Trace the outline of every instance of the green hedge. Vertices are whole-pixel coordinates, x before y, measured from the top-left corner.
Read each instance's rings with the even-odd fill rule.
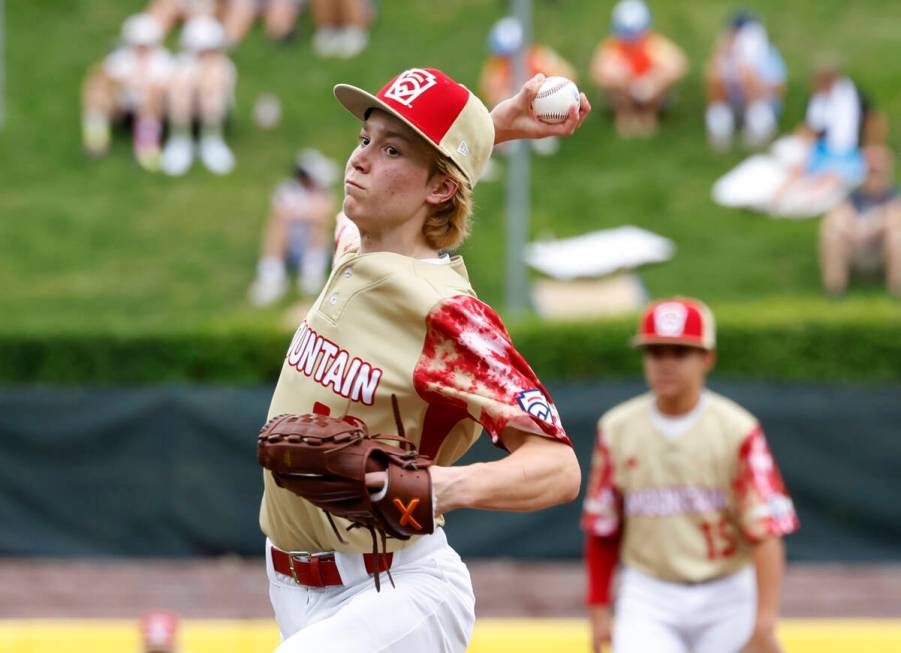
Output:
[[[221,329],[216,331],[164,332],[140,334],[102,333],[0,334],[0,383],[123,384],[181,381],[242,383],[275,381],[291,336],[290,332],[273,329]],[[720,320],[718,373],[735,378],[842,381],[901,381],[901,321],[872,318],[829,320],[774,319],[767,315],[734,313]],[[632,319],[589,323],[553,324],[529,322],[510,328],[515,343],[542,378],[558,380],[634,376],[640,373],[640,359],[627,344],[635,326]]]

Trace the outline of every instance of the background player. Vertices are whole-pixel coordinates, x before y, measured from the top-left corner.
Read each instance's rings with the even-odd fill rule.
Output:
[[[391,399],[396,398],[406,436],[438,463],[430,471],[438,516],[462,507],[528,512],[571,500],[578,492],[581,471],[553,404],[527,363],[516,351],[498,315],[474,296],[462,259],[446,254],[460,245],[468,232],[473,190],[496,141],[572,133],[591,109],[583,95],[565,123],[548,126],[531,115],[531,104],[544,77],[536,76],[515,96],[489,112],[472,92],[437,70],[415,68],[398,75],[375,96],[348,85],[334,88],[339,102],[362,121],[358,142],[345,167],[345,193],[332,275],[290,344],[268,416],[290,413],[349,414],[364,421],[372,433],[397,432]],[[265,472],[260,524],[268,538],[266,550],[271,600],[283,639],[278,653],[321,651],[464,652],[474,624],[474,600],[468,571],[439,528],[432,534],[388,543],[394,588],[384,581],[378,594],[368,574],[379,569],[373,538],[363,529],[345,531],[347,521],[335,519],[346,543],[338,539],[323,511],[276,484],[270,472]],[[483,430],[510,455],[489,463],[452,467]],[[386,483],[377,473],[370,479],[375,493]]]
[[[781,537],[797,529],[797,518],[758,421],[742,407],[704,387],[706,376],[715,362],[715,324],[710,310],[698,300],[679,298],[653,303],[643,315],[634,342],[643,352],[645,375],[652,392],[618,405],[600,418],[595,451],[582,521],[586,536],[587,597],[595,652],[611,637],[610,585],[618,559],[622,562],[612,638],[614,653],[736,653],[744,648],[755,653],[778,653],[781,649],[775,634],[784,564],[784,547]]]

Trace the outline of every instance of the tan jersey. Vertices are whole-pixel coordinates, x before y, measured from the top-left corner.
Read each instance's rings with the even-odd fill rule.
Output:
[[[350,414],[363,420],[373,433],[397,433],[390,398],[397,395],[406,435],[440,465],[452,465],[469,449],[484,427],[496,445],[503,446],[499,438],[505,426],[568,442],[555,408],[543,386],[514,347],[498,315],[475,297],[461,257],[437,264],[387,252],[359,254],[357,229],[339,216],[335,263],[331,276],[289,346],[269,411],[269,417],[284,413]],[[369,552],[373,545],[368,531],[359,528],[343,534],[348,544],[338,542],[324,512],[292,493],[277,486],[269,472],[265,471],[260,527],[283,550]],[[389,540],[388,550],[397,550],[413,542]],[[338,528],[343,531],[348,522],[335,518]]]
[[[698,416],[684,432],[668,438],[652,420],[653,394],[643,395],[613,408],[600,419],[591,475],[584,505],[582,528],[589,534],[604,537],[622,536],[620,559],[626,564],[657,578],[675,582],[701,582],[733,573],[748,563],[751,544],[769,535],[783,536],[796,530],[799,522],[759,423],[750,413],[726,398],[706,390]]]

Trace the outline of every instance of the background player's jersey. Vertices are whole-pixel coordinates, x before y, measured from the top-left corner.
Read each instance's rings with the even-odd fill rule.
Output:
[[[588,534],[603,537],[622,536],[620,557],[624,563],[654,577],[673,582],[700,582],[732,574],[748,563],[750,544],[770,535],[780,536],[795,531],[799,523],[758,421],[732,401],[707,390],[697,417],[687,430],[675,436],[665,436],[652,419],[654,395],[644,395],[617,406],[600,419],[591,477],[585,501],[582,524]]]
[[[343,218],[338,225],[335,263],[331,276],[289,346],[268,415],[317,412],[335,415],[350,414],[365,421],[371,433],[397,433],[390,398],[396,394],[406,434],[423,453],[434,457],[438,465],[450,465],[460,458],[485,428],[495,444],[501,445],[500,432],[507,426],[568,442],[554,404],[524,359],[517,353],[498,315],[474,296],[461,258],[437,264],[387,252],[358,254],[356,229]],[[323,511],[275,484],[270,472],[265,471],[260,527],[280,549],[308,551],[369,551],[373,547],[368,530],[358,529],[343,534],[348,544],[339,543]],[[389,540],[388,550],[401,549],[412,541]],[[343,530],[349,523],[336,518],[337,527]]]

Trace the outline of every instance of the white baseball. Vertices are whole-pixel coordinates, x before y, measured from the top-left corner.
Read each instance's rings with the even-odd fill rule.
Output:
[[[552,76],[545,79],[532,103],[532,107],[537,118],[546,123],[560,123],[565,121],[572,107],[580,107],[580,93],[575,83],[564,77]]]

